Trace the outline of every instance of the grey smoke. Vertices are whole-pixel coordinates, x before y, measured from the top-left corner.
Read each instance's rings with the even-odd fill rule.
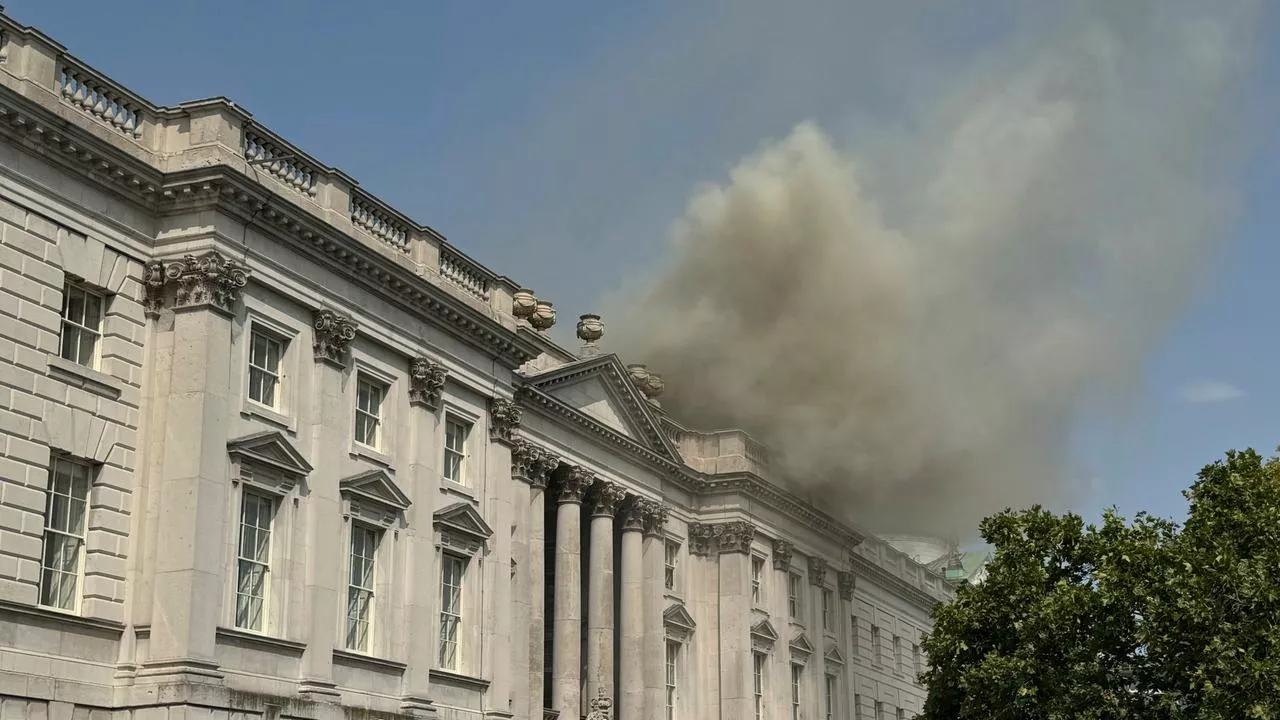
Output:
[[[610,345],[665,375],[665,403],[677,417],[701,428],[743,427],[771,447],[780,473],[831,507],[884,531],[968,532],[989,512],[1039,502],[1071,502],[1074,490],[1065,452],[1073,423],[1082,411],[1111,407],[1135,386],[1145,360],[1194,291],[1198,272],[1229,229],[1238,118],[1232,109],[1247,58],[1256,2],[1106,1],[1065,5],[962,71],[944,94],[914,105],[918,114],[859,152],[807,121],[740,162],[725,180],[696,190],[672,232],[666,256],[657,272],[610,302]]]

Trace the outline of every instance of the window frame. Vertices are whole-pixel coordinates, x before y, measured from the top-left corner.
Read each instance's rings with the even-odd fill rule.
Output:
[[[386,406],[391,390],[391,383],[379,375],[362,368],[356,371],[352,440],[357,447],[381,453],[386,451],[385,427],[388,419]],[[377,414],[361,407],[363,385],[378,390]],[[373,443],[365,442],[369,438],[361,439],[361,419],[373,418]]]
[[[751,556],[751,564],[750,568],[751,576],[751,589],[753,605],[758,607],[763,603],[764,597],[764,580],[766,560],[763,556],[753,553]]]
[[[456,412],[450,411],[445,413],[444,432],[442,447],[442,454],[441,477],[446,481],[468,488],[468,463],[471,456],[470,447],[475,427],[475,422],[467,417]],[[450,431],[451,427],[461,427],[463,431],[460,449],[450,447]],[[449,472],[451,457],[457,457],[456,472],[456,477],[450,477]]]
[[[823,686],[825,720],[835,720],[837,713],[837,707],[839,694],[838,685],[838,679],[836,674],[828,672],[824,674],[824,688]]]
[[[68,361],[95,371],[99,368],[105,321],[110,294],[95,288],[80,280],[68,276],[64,282],[62,306],[59,313],[59,357]],[[73,292],[78,292],[83,296],[79,322],[69,317]],[[83,362],[79,359],[82,341],[86,333],[94,339],[88,362]],[[97,301],[97,310],[96,327],[90,327],[87,323],[88,301],[91,297]],[[67,357],[68,329],[75,331],[76,343],[76,358]]]
[[[272,587],[274,579],[271,568],[271,563],[275,548],[275,527],[276,515],[280,508],[280,497],[255,488],[243,490],[240,494],[240,512],[237,524],[237,531],[235,558],[236,567],[232,626],[238,630],[262,634],[267,634],[271,631]],[[243,583],[242,567],[247,562],[263,567],[262,594],[259,611],[260,627],[255,627],[240,624],[240,607]],[[265,528],[259,525],[254,528],[258,532],[265,530],[267,537],[264,561],[244,556],[245,520],[246,506],[250,499],[267,503],[269,509]],[[259,506],[259,519],[261,515]]]
[[[759,650],[752,650],[753,668],[753,702],[754,720],[764,720],[765,714],[765,706],[764,699],[767,692],[767,670],[768,654]]]
[[[459,672],[463,667],[464,660],[462,651],[465,646],[462,629],[462,625],[465,609],[465,580],[471,559],[464,555],[452,552],[442,552],[440,567],[440,606],[439,610],[440,634],[437,650],[436,667],[452,672]],[[447,593],[449,586],[447,571],[451,564],[456,564],[458,568],[456,585],[452,586],[455,591],[454,597],[456,605],[452,613],[446,607]],[[452,661],[449,665],[444,662],[445,636],[446,628],[445,623],[446,617],[452,617],[452,644],[453,648]]]
[[[378,554],[384,538],[384,529],[375,525],[352,520],[349,527],[347,546],[347,601],[344,616],[343,650],[368,655],[375,652],[374,643],[377,619],[376,604],[379,598],[377,590],[378,576]],[[363,535],[369,542],[364,543],[369,553],[360,557],[368,562],[367,586],[356,585],[353,581],[355,577],[356,538]],[[364,622],[364,646],[357,646],[352,643],[352,622]],[[365,612],[364,617],[360,618],[352,615],[353,592],[357,594],[361,593],[365,595],[363,605]]]
[[[895,634],[893,637],[893,668],[895,673],[901,674],[903,671],[903,667],[901,647],[901,636]]]
[[[668,536],[664,538],[664,592],[677,593],[681,591],[682,585],[679,580],[680,558],[683,545],[680,539]]]
[[[804,664],[793,662],[790,664],[791,708],[791,716],[792,720],[801,720],[802,715],[801,704]]]
[[[89,525],[90,499],[97,471],[95,463],[55,452],[50,458],[45,509],[42,519],[40,570],[37,592],[37,602],[40,607],[77,615],[82,610],[87,550],[87,533]],[[65,564],[60,568],[49,566],[51,533],[64,542],[77,542],[74,552],[74,572],[65,570]],[[79,534],[72,533],[70,527],[60,528],[52,526],[58,497],[66,498],[65,524],[71,522],[73,503],[82,503]],[[67,472],[67,493],[58,492],[58,468],[63,465],[83,471],[83,498],[75,496],[77,479],[74,470]],[[72,584],[68,606],[50,599],[64,596],[63,589],[69,577]],[[56,588],[51,587],[51,580],[58,579]]]
[[[882,662],[881,633],[879,625],[873,624],[871,625],[872,663],[879,666]]]
[[[803,578],[800,573],[794,571],[788,571],[788,615],[790,620],[798,623],[803,620]]]
[[[678,682],[680,666],[680,656],[682,645],[677,639],[666,638],[664,649],[665,697],[666,720],[675,720],[678,716],[677,712],[679,695],[679,689]]]
[[[830,588],[824,586],[820,588],[822,610],[822,626],[825,633],[835,633],[835,604],[834,591]]]
[[[286,407],[285,400],[286,360],[292,339],[256,320],[250,320],[247,345],[245,398],[248,403],[278,414],[284,414]],[[267,344],[277,346],[275,370],[255,364],[255,351],[258,338],[262,338]],[[255,372],[267,376],[271,379],[272,403],[265,402],[260,398],[254,398]]]

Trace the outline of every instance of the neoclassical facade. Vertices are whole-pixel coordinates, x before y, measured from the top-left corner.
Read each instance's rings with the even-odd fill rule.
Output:
[[[582,315],[574,350],[552,342],[553,304],[476,262],[433,230],[410,219],[222,98],[158,107],[90,67],[46,35],[0,15],[0,651],[0,718],[101,719],[558,718],[892,720],[916,715],[923,695],[914,680],[931,607],[952,593],[944,577],[828,514],[771,472],[767,451],[743,432],[689,429],[661,410],[661,369],[628,364],[601,349],[602,320]]]

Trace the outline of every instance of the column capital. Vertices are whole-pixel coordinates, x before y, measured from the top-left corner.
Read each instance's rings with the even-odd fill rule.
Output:
[[[823,586],[825,583],[825,579],[828,567],[827,561],[823,559],[815,557],[809,557],[808,561],[809,581],[811,585],[818,586]]]
[[[661,536],[664,532],[665,524],[668,517],[668,512],[666,506],[660,502],[651,500],[642,500],[643,511],[644,534],[648,536]]]
[[[567,472],[562,473],[557,484],[557,501],[562,504],[568,503],[581,504],[584,493],[595,480],[595,475],[588,469],[578,466],[569,467]]]
[[[838,588],[840,596],[844,601],[852,601],[856,583],[854,573],[847,571],[840,571],[838,574]]]
[[[621,503],[618,513],[621,519],[622,532],[635,531],[644,532],[645,526],[646,503],[653,502],[634,495],[628,497]]]
[[[512,400],[504,398],[492,398],[489,402],[489,433],[491,441],[507,444],[511,443],[515,432],[520,426],[522,418],[522,409]]]
[[[314,333],[313,348],[315,360],[332,364],[339,367],[346,368],[347,352],[350,344],[356,336],[357,324],[351,317],[329,308],[322,307],[314,312],[313,329]]]
[[[774,539],[772,545],[772,554],[773,566],[775,570],[788,571],[790,570],[792,556],[794,551],[794,547],[792,543],[788,541],[779,539]]]
[[[409,397],[411,405],[421,406],[433,411],[438,409],[448,375],[448,370],[444,365],[424,356],[419,356],[412,359],[409,366]]]
[[[689,549],[692,554],[702,556],[713,554],[748,553],[755,534],[755,526],[747,521],[735,520],[721,523],[696,523],[689,526]]]
[[[250,272],[245,265],[227,258],[214,249],[199,256],[188,254],[177,260],[167,261],[155,260],[145,263],[143,280],[145,289],[144,305],[146,314],[156,318],[163,309],[172,287],[173,291],[172,306],[173,310],[209,308],[229,315],[233,313],[241,291],[246,286]]]
[[[613,517],[626,495],[625,491],[617,484],[609,481],[597,480],[590,488],[588,498],[591,503],[591,511],[592,517]]]

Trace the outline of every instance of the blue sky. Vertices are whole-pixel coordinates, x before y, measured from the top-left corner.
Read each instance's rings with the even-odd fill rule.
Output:
[[[886,128],[915,124],[918,99],[950,81],[952,68],[980,59],[987,48],[1016,32],[1030,4],[1014,0],[957,5],[938,1],[905,4],[801,2],[788,14],[766,2],[622,3],[566,2],[503,4],[390,1],[357,5],[319,1],[223,2],[9,0],[6,13],[43,30],[90,64],[158,104],[218,95],[230,97],[282,136],[359,179],[366,188],[445,235],[474,257],[556,301],[564,325],[657,260],[667,230],[699,183],[720,180],[741,157],[805,119],[815,119],[850,145],[874,142]],[[1177,516],[1196,469],[1230,447],[1250,445],[1269,451],[1280,442],[1277,318],[1280,209],[1280,143],[1275,102],[1280,82],[1277,13],[1271,12],[1259,27],[1259,51],[1239,113],[1248,129],[1248,151],[1235,188],[1238,218],[1220,238],[1173,330],[1152,350],[1132,401],[1120,412],[1081,416],[1071,441],[1074,472],[1095,482],[1077,508],[1092,517],[1105,505]]]

